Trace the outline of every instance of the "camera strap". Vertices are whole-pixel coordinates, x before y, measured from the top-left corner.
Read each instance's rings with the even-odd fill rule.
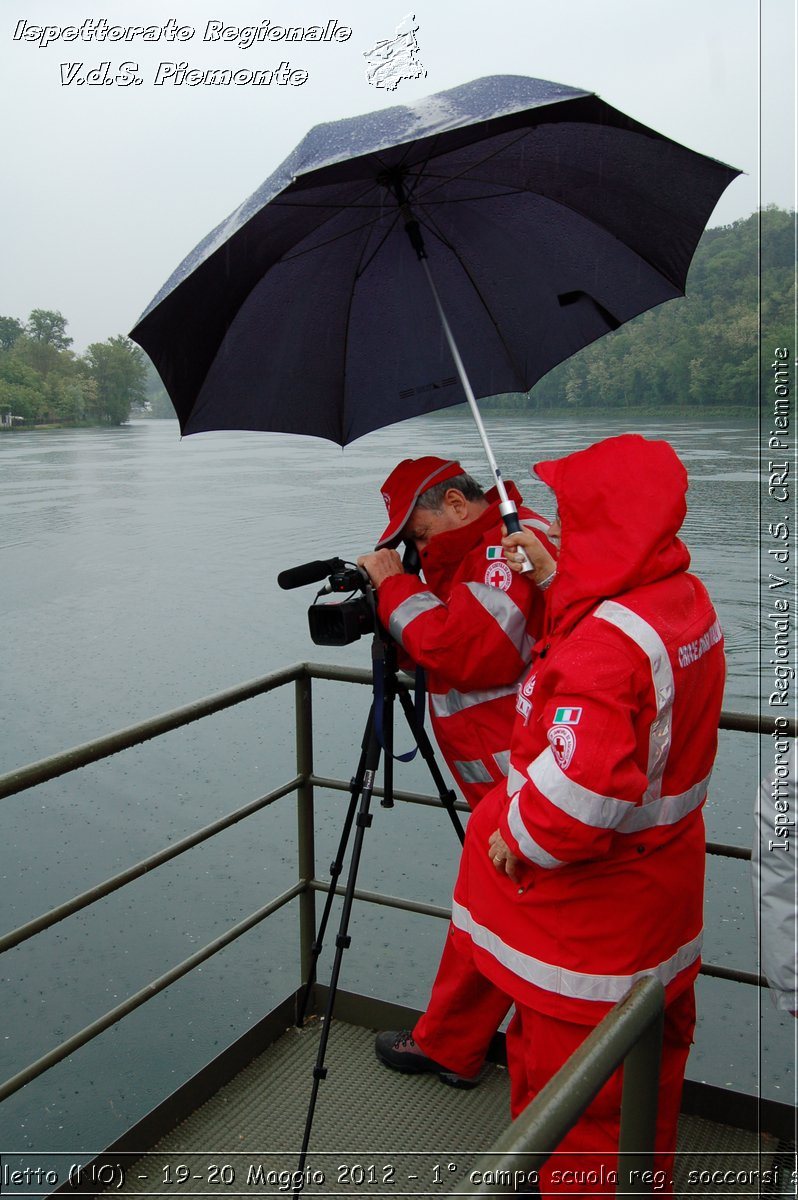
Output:
[[[380,746],[385,750],[383,719],[385,703],[385,664],[383,659],[379,657],[373,660],[373,671],[375,710],[376,733]],[[423,726],[425,709],[426,689],[425,673],[422,667],[417,666],[415,672],[414,695],[415,717],[416,722],[419,727]],[[419,748],[416,743],[413,749],[403,754],[391,754],[394,759],[403,762],[410,762],[416,755]]]

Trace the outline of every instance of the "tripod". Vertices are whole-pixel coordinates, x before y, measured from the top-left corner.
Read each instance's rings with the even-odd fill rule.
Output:
[[[447,785],[438,766],[432,745],[423,725],[423,714],[417,713],[405,684],[397,678],[396,647],[376,621],[372,644],[373,683],[371,704],[361,745],[361,754],[356,772],[350,783],[350,799],[335,860],[330,867],[331,881],[317,935],[312,947],[311,970],[299,1005],[296,1023],[302,1025],[313,985],[339,877],[353,826],[355,834],[345,888],[325,1013],[323,1019],[303,1140],[296,1178],[302,1181],[320,1083],[328,1074],[324,1064],[344,951],[350,946],[349,924],[365,830],[372,824],[370,805],[383,747],[385,751],[383,807],[393,807],[393,722],[394,700],[398,697],[415,742],[429,769],[441,803],[446,808],[462,845],[465,833],[455,808],[455,794]],[[299,1181],[294,1190],[300,1192],[302,1185]]]

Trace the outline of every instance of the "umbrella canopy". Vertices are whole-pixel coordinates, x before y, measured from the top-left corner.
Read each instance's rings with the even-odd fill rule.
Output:
[[[477,397],[527,390],[551,368],[605,333],[661,302],[684,294],[687,272],[702,230],[723,190],[740,173],[650,130],[585,91],[536,79],[500,76],[480,79],[421,101],[315,127],[255,193],[197,246],[163,287],[131,333],[158,369],[186,434],[215,429],[268,430],[316,435],[344,445],[377,428],[467,399],[441,326],[436,289]],[[410,216],[419,223],[433,291],[403,227]]]

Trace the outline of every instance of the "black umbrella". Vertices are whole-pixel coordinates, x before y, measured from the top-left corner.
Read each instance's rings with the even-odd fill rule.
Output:
[[[315,127],[261,187],[189,255],[158,294],[130,335],[154,361],[186,434],[215,429],[267,430],[317,435],[343,445],[378,427],[469,400],[501,494],[505,494],[473,397],[527,390],[551,368],[602,335],[665,300],[684,294],[687,271],[700,236],[717,200],[738,171],[688,149],[630,119],[591,93],[541,80],[499,75],[481,79],[417,102]]]

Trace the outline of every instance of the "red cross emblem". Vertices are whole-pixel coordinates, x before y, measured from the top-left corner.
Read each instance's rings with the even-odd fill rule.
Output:
[[[487,568],[485,576],[485,583],[491,586],[505,591],[509,590],[512,578],[512,573],[507,565],[502,561],[498,561],[493,563]]]

